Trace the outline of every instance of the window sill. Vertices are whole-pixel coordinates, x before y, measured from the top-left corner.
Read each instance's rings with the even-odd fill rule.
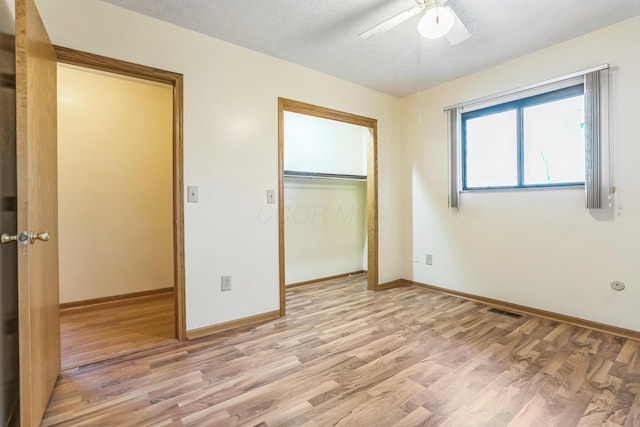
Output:
[[[561,186],[549,186],[527,187],[503,188],[479,189],[472,189],[460,190],[460,193],[476,193],[499,192],[529,191],[552,190],[564,190],[571,189],[576,190],[578,189],[584,191],[584,183],[579,185]]]

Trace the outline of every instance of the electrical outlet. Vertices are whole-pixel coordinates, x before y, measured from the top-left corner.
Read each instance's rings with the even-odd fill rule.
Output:
[[[420,263],[421,261],[421,257],[419,253],[414,253],[414,263]]]
[[[433,255],[431,254],[426,254],[425,259],[425,264],[428,265],[432,265],[433,263]]]
[[[610,286],[613,290],[617,291],[621,291],[625,289],[625,284],[621,281],[615,281],[615,280],[610,282]]]
[[[229,275],[225,275],[227,276],[221,276],[221,291],[231,291],[231,276]]]

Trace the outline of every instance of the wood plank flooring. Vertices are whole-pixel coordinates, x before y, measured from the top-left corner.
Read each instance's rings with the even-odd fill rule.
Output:
[[[66,369],[81,366],[152,347],[175,339],[174,322],[174,306],[173,293],[165,293],[157,295],[95,305],[88,307],[71,308],[60,310],[62,369]]]
[[[180,343],[66,371],[60,377],[44,418],[43,426],[456,426],[560,426],[640,426],[640,343],[598,332],[530,316],[517,319],[489,312],[488,306],[419,288],[404,287],[378,292],[367,291],[365,275],[287,290],[287,316],[271,322],[219,334],[214,337]]]

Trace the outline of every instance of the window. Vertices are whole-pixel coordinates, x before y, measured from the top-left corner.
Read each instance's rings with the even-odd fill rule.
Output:
[[[586,209],[596,209],[612,206],[612,195],[609,147],[609,64],[596,67],[506,92],[446,107],[448,126],[448,155],[449,173],[448,192],[449,208],[460,208],[461,190],[482,190],[584,186]]]
[[[480,189],[584,185],[585,169],[585,133],[584,84],[574,86],[481,109],[462,114],[463,189]]]

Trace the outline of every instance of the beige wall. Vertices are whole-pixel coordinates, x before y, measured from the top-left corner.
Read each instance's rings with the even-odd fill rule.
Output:
[[[266,189],[278,189],[278,96],[378,119],[379,195],[379,278],[382,283],[400,278],[403,246],[399,229],[404,227],[399,209],[404,192],[399,191],[400,145],[400,100],[330,76],[190,31],[96,0],[36,0],[51,39],[57,44],[184,74],[184,185],[199,185],[200,203],[185,203],[185,257],[187,330],[203,327],[279,309],[278,238],[277,205],[266,205]],[[220,275],[232,275],[232,291],[220,292]]]
[[[182,73],[185,77],[185,185],[200,185],[200,203],[185,205],[186,308],[188,330],[278,309],[277,215],[275,205],[265,205],[265,188],[277,188],[277,100],[280,96],[378,119],[379,144],[380,283],[402,277],[638,330],[637,302],[640,298],[640,270],[636,267],[640,235],[640,170],[635,163],[640,156],[640,144],[635,143],[637,101],[640,97],[640,62],[635,41],[640,38],[640,17],[400,100],[359,86],[95,0],[36,0],[52,40],[57,44]],[[583,209],[583,193],[572,189],[464,194],[458,214],[447,210],[446,119],[442,107],[565,74],[605,62],[613,64],[612,97],[613,176],[618,189],[614,211],[597,216]],[[412,264],[413,251],[434,253],[433,267]],[[233,291],[220,293],[220,274],[233,274]],[[615,278],[627,282],[627,290],[616,294],[608,288],[608,281]],[[416,122],[418,108],[422,108],[422,124]],[[262,221],[261,212],[272,213],[268,221]]]
[[[62,303],[136,292],[173,286],[172,183],[172,88],[64,66],[58,66],[58,130],[60,269],[60,298]]]
[[[433,265],[413,264],[410,255],[404,259],[405,277],[425,283],[556,312],[639,331],[640,271],[638,260],[640,249],[640,146],[637,135],[640,64],[637,43],[640,38],[640,16],[626,21],[403,99],[403,136],[405,151],[405,185],[411,192],[410,202],[405,208],[410,229],[406,237],[406,253],[433,253]],[[598,65],[611,63],[611,144],[613,181],[617,189],[613,208],[594,211],[584,209],[584,189],[551,189],[475,192],[462,193],[459,211],[447,209],[447,120],[443,107],[516,88]],[[617,293],[608,286],[613,279],[625,281],[627,289]],[[422,124],[415,121],[418,109],[422,110]]]

